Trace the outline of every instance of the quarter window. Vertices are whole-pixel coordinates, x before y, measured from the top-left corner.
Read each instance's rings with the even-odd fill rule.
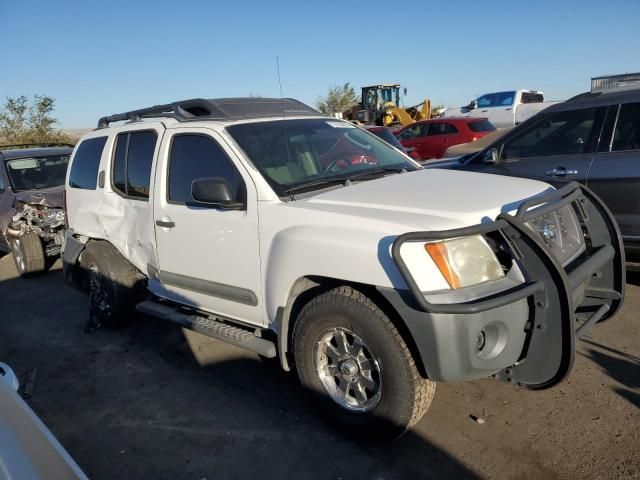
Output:
[[[506,143],[503,148],[502,159],[511,159],[533,157],[541,157],[561,155],[574,155],[593,152],[598,141],[602,120],[606,111],[606,107],[559,112],[546,116],[516,137]]]
[[[154,152],[157,139],[157,135],[154,130],[121,133],[116,138],[116,145],[112,169],[112,182],[113,188],[125,196],[142,199],[149,199],[149,194],[151,174]]]
[[[175,136],[172,142],[169,161],[168,198],[171,203],[189,203],[194,201],[191,194],[191,188],[193,181],[197,179],[217,177],[226,180],[235,199],[239,201],[244,200],[245,192],[242,178],[230,159],[218,143],[211,138],[203,135],[186,134]]]
[[[640,103],[630,103],[621,105],[614,133],[612,145],[612,151],[619,151],[636,150],[640,149]]]
[[[83,141],[77,148],[69,176],[69,186],[72,188],[95,190],[97,185],[97,179],[100,161],[107,137],[101,137],[91,138]]]

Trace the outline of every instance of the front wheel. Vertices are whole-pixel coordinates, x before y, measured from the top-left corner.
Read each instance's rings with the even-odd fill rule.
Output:
[[[16,268],[20,276],[26,276],[46,270],[46,260],[43,245],[41,240],[37,233],[30,232],[12,240],[12,254]]]
[[[342,286],[317,296],[302,308],[296,323],[293,337],[296,368],[302,385],[312,392],[328,418],[348,434],[367,439],[386,440],[398,437],[417,422],[426,413],[435,394],[435,383],[421,377],[406,343],[394,325],[380,308],[360,291]]]

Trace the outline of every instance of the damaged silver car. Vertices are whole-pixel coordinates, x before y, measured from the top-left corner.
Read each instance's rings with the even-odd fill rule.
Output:
[[[0,146],[0,251],[12,252],[16,267],[21,276],[48,270],[59,257],[64,238],[65,224],[64,201],[64,185],[68,163],[72,150],[72,146],[32,145]]]

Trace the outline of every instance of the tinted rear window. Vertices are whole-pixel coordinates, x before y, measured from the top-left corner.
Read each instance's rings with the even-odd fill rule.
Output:
[[[95,190],[97,185],[97,179],[99,166],[101,157],[107,138],[107,137],[101,137],[91,138],[83,141],[78,147],[74,158],[69,177],[69,186],[73,188]]]
[[[621,106],[614,134],[612,145],[612,150],[617,151],[640,150],[640,103],[632,103],[630,104],[624,104]]]
[[[485,119],[486,120],[480,120],[469,122],[468,125],[469,129],[474,132],[483,132],[496,130],[496,128],[490,121]]]
[[[157,137],[155,130],[122,133],[117,136],[116,147],[112,170],[112,184],[114,188],[126,196],[144,199],[149,197],[151,171]]]

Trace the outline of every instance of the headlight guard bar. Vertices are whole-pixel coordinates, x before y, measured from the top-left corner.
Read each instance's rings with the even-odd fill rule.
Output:
[[[561,188],[523,202],[515,215],[501,214],[494,222],[456,229],[437,231],[410,232],[396,237],[391,249],[391,255],[408,287],[420,307],[426,312],[452,314],[473,314],[501,307],[538,294],[551,286],[546,283],[560,279],[564,285],[555,285],[559,289],[566,290],[570,297],[570,292],[609,262],[614,261],[613,284],[609,289],[614,291],[614,301],[621,305],[624,288],[624,252],[618,227],[606,206],[586,188],[577,182],[572,182]],[[420,289],[400,254],[402,244],[409,242],[426,242],[444,240],[475,235],[483,235],[497,231],[508,241],[515,258],[520,250],[518,244],[526,242],[528,251],[534,250],[538,258],[520,258],[528,280],[518,286],[494,295],[463,303],[447,304],[430,303]],[[558,263],[535,233],[525,226],[525,222],[573,203],[591,240],[592,248],[587,257],[568,272]],[[542,275],[531,274],[540,271],[541,263],[549,271]]]

